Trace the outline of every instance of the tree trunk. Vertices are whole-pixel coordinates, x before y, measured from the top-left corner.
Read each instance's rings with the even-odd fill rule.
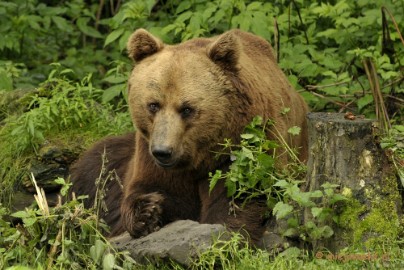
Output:
[[[371,248],[384,241],[391,241],[396,240],[400,229],[401,200],[397,184],[397,179],[383,151],[375,141],[373,120],[364,119],[350,115],[331,113],[308,113],[309,144],[309,154],[307,178],[307,188],[311,191],[320,189],[321,185],[327,182],[339,185],[339,191],[349,199],[337,208],[337,224],[328,224],[334,229],[334,234],[331,239],[317,241],[314,245],[314,249],[326,248],[334,252],[351,245],[361,248]],[[305,222],[312,219],[311,213],[307,210],[304,215]]]

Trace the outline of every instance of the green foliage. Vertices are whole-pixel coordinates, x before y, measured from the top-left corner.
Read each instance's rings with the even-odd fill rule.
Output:
[[[126,91],[127,87],[127,82],[129,75],[128,66],[125,62],[119,61],[115,62],[116,66],[108,70],[103,80],[105,82],[110,86],[103,91],[102,99],[103,103],[111,102],[115,98],[124,97],[125,101],[127,101],[127,95]]]
[[[0,57],[19,62],[23,62],[32,69],[34,73],[38,72],[33,78],[37,80],[47,78],[43,76],[50,70],[45,64],[61,60],[60,56],[64,55],[64,62],[71,67],[72,61],[75,62],[74,58],[87,54],[87,56],[79,60],[82,67],[76,64],[74,66],[76,72],[82,77],[84,73],[81,72],[97,72],[95,65],[84,65],[83,61],[86,61],[94,56],[94,59],[104,61],[105,57],[99,54],[88,53],[88,49],[93,46],[89,41],[102,38],[104,36],[92,25],[96,19],[94,6],[89,6],[82,0],[62,2],[55,6],[46,4],[42,1],[34,0],[20,0],[12,2],[6,1],[0,1],[0,35],[8,37],[0,40]],[[73,49],[81,46],[84,48],[78,49]]]
[[[37,149],[49,139],[57,137],[67,141],[77,142],[79,138],[88,137],[87,145],[104,136],[112,134],[121,134],[134,128],[133,127],[125,105],[119,104],[115,106],[100,103],[104,92],[92,84],[90,75],[77,82],[66,77],[73,71],[63,68],[58,64],[53,64],[54,68],[49,74],[49,78],[36,89],[19,100],[19,106],[23,108],[24,113],[6,116],[0,128],[0,146],[3,156],[0,166],[0,197],[3,202],[7,202],[13,191],[23,177],[27,177],[29,167],[27,163],[28,157],[36,153]],[[0,93],[0,98],[5,93]]]
[[[210,191],[214,188],[218,181],[224,181],[227,191],[227,195],[232,198],[233,204],[241,201],[243,205],[253,198],[259,199],[265,197],[267,205],[277,219],[286,219],[289,228],[282,235],[289,237],[299,237],[304,241],[311,243],[317,240],[331,237],[334,233],[329,224],[333,223],[337,215],[334,208],[337,203],[347,198],[333,191],[338,187],[328,183],[321,185],[322,190],[303,191],[300,186],[304,179],[305,167],[299,163],[294,153],[286,146],[294,162],[289,162],[285,168],[277,168],[275,163],[276,151],[279,143],[266,139],[267,130],[274,124],[270,121],[263,123],[262,117],[255,117],[241,135],[240,145],[234,145],[227,141],[223,147],[230,150],[230,158],[232,162],[228,172],[224,173],[220,171],[210,174]],[[301,214],[308,211],[311,217],[310,221],[301,224]],[[296,133],[296,129],[292,129],[292,133]]]
[[[335,206],[339,202],[347,200],[343,195],[333,192],[339,186],[327,183],[323,184],[320,190],[316,190],[309,192],[303,192],[296,183],[292,183],[285,180],[281,180],[273,185],[279,187],[283,195],[283,201],[278,202],[273,209],[273,213],[277,219],[287,219],[288,228],[283,234],[283,236],[292,237],[299,237],[304,241],[312,243],[316,240],[330,238],[334,233],[333,229],[328,224],[332,224],[338,216],[335,210]],[[303,210],[309,213],[311,220],[300,225],[299,221]]]
[[[28,88],[32,87],[32,84],[29,83],[27,79],[24,75],[27,71],[26,65],[19,63],[14,63],[11,61],[0,61],[0,91],[11,91],[15,88],[23,87]]]
[[[246,240],[239,234],[233,233],[230,239],[226,239],[230,237],[220,237],[214,241],[214,244],[205,251],[201,253],[198,259],[193,262],[191,269],[266,269],[270,263],[270,257],[264,250],[254,250],[245,245],[241,244]]]
[[[49,207],[44,193],[37,188],[36,201],[38,205],[11,214],[11,217],[20,219],[21,223],[15,227],[3,218],[11,213],[0,204],[0,268],[4,269],[10,266],[27,266],[41,269],[133,269],[135,263],[127,253],[117,252],[103,236],[102,232],[106,230],[106,225],[99,221],[93,210],[86,210],[82,203],[75,199],[69,200],[65,197],[65,203],[60,203],[54,207]],[[68,187],[63,179],[58,179],[58,183],[64,185],[62,196],[66,195]]]
[[[392,243],[390,242],[376,250],[370,252],[357,250],[348,248],[335,253],[325,251],[314,254],[302,251],[297,248],[290,248],[285,250],[275,257],[271,256],[268,252],[258,249],[253,249],[248,246],[240,244],[243,239],[241,235],[233,233],[229,239],[219,237],[214,244],[199,255],[199,258],[194,261],[190,268],[193,269],[238,269],[267,270],[271,269],[278,270],[301,269],[332,269],[336,270],[355,269],[401,269],[404,263],[403,258],[404,251],[399,248],[400,242]]]
[[[131,66],[124,52],[129,35],[137,28],[145,28],[169,44],[196,37],[216,35],[232,28],[239,28],[259,35],[272,42],[282,68],[291,82],[314,110],[329,111],[350,111],[370,117],[380,117],[378,110],[380,100],[372,89],[376,89],[384,99],[388,113],[394,125],[382,141],[382,147],[387,149],[404,183],[402,171],[402,111],[404,47],[400,39],[400,30],[404,29],[404,2],[393,0],[358,1],[350,0],[321,1],[283,0],[270,1],[256,0],[172,0],[164,1],[148,0],[108,1],[84,0],[62,1],[21,0],[12,1],[0,0],[0,108],[0,147],[2,154],[0,165],[0,199],[6,202],[22,178],[29,174],[27,163],[41,145],[51,138],[60,137],[68,141],[77,141],[78,136],[87,138],[84,146],[108,134],[119,134],[131,129],[131,122],[126,111],[126,82]],[[229,193],[238,200],[248,200],[258,196],[264,196],[277,217],[289,220],[286,235],[299,232],[307,242],[332,233],[322,224],[332,218],[335,201],[340,199],[331,186],[323,186],[320,190],[310,193],[300,191],[299,180],[304,171],[301,165],[292,164],[282,172],[274,168],[274,159],[277,149],[275,143],[267,141],[262,135],[265,130],[256,123],[243,136],[241,146],[224,143],[232,153],[233,164],[230,172],[214,174],[212,183],[226,179]],[[301,261],[275,260],[273,269],[301,268]],[[313,216],[313,224],[296,223],[296,214],[304,210]],[[327,268],[331,265],[318,260],[309,267]],[[375,66],[375,75],[371,76],[365,71],[368,62]],[[242,269],[254,264],[246,254]],[[93,258],[97,258],[102,245],[93,248]],[[299,133],[298,127],[288,130],[291,135]],[[367,265],[358,263],[352,265],[362,267]],[[230,254],[239,252],[235,247]]]
[[[387,153],[394,165],[401,182],[401,188],[404,188],[404,125],[393,125],[389,132],[386,136],[382,138],[382,140],[380,144],[382,148],[387,150]]]
[[[380,85],[380,90],[386,99],[391,114],[402,115],[402,106],[399,99],[394,98],[403,94],[403,71],[404,47],[400,40],[400,29],[404,29],[404,4],[400,1],[362,1],[344,0],[328,2],[324,1],[271,1],[218,0],[212,1],[202,0],[170,1],[161,2],[137,0],[125,3],[117,14],[108,22],[112,30],[106,39],[105,45],[110,48],[114,43],[122,51],[132,30],[142,26],[169,43],[179,42],[197,37],[219,34],[231,28],[238,28],[255,33],[272,42],[280,61],[280,66],[288,76],[290,81],[302,94],[313,110],[350,111],[372,117],[377,115],[369,78],[364,69],[364,60],[369,59],[375,64],[377,71],[377,80]],[[386,15],[388,10],[392,13],[392,17]],[[382,11],[381,7],[388,9]]]
[[[157,1],[153,0],[149,0],[145,1],[141,0],[136,0],[132,1],[129,1],[123,4],[122,6],[115,16],[107,21],[112,30],[105,40],[104,45],[105,47],[115,41],[118,41],[118,48],[122,51],[126,48],[126,44],[129,37],[136,28],[144,27],[149,28],[146,26],[153,26],[153,23],[149,24],[148,20],[151,15],[152,8],[153,8]],[[164,20],[165,22],[168,18]]]
[[[216,171],[214,174],[210,173],[211,178],[210,187],[210,192],[219,180],[226,179],[225,183],[227,190],[227,195],[235,199],[242,198],[247,202],[254,197],[258,197],[263,194],[271,194],[274,192],[273,185],[276,180],[272,177],[275,166],[275,160],[273,155],[268,154],[268,151],[276,149],[277,143],[273,141],[266,140],[265,125],[262,126],[263,118],[257,117],[245,128],[245,132],[241,136],[242,139],[239,146],[233,144],[228,139],[224,145],[224,149],[230,149],[230,159],[233,161],[228,172],[224,174],[220,171]]]
[[[364,71],[364,59],[370,59],[375,63],[381,91],[387,100],[390,114],[402,115],[402,110],[396,97],[403,94],[403,75],[402,71],[404,50],[399,30],[404,28],[404,4],[400,1],[364,1],[342,0],[329,2],[323,1],[263,1],[225,0],[147,1],[135,0],[107,5],[103,2],[78,0],[45,5],[38,0],[20,1],[12,3],[0,0],[0,33],[7,33],[7,38],[0,40],[0,57],[19,63],[23,62],[29,69],[25,76],[32,86],[45,79],[50,70],[46,63],[57,62],[74,70],[76,78],[82,78],[92,72],[97,79],[97,83],[105,86],[107,90],[104,96],[105,101],[113,100],[124,92],[123,78],[110,81],[114,69],[124,68],[126,77],[130,68],[127,59],[120,56],[133,29],[144,27],[168,43],[179,42],[195,37],[215,35],[232,28],[238,28],[255,33],[272,42],[280,60],[280,65],[289,77],[291,82],[302,94],[314,110],[347,110],[375,117],[375,107],[368,77]],[[10,90],[10,76],[0,72],[0,87]],[[124,61],[111,69],[110,61]]]
[[[79,129],[86,126],[95,126],[106,133],[111,127],[108,125],[103,125],[108,121],[109,115],[113,109],[107,106],[101,107],[97,100],[101,99],[102,91],[92,85],[91,79],[91,75],[84,77],[80,82],[74,82],[65,77],[73,71],[69,69],[61,69],[60,64],[54,64],[55,68],[50,74],[47,80],[41,84],[37,91],[32,97],[27,107],[30,110],[16,118],[7,119],[5,126],[0,133],[0,137],[11,136],[17,138],[15,142],[15,151],[21,153],[31,146],[35,149],[45,140],[45,136],[51,133],[60,133],[67,129]],[[128,128],[129,121],[126,123],[117,122],[114,128],[118,130],[124,130]]]

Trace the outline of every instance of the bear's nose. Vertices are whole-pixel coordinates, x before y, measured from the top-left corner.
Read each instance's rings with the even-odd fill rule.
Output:
[[[172,151],[173,152],[171,147],[159,146],[155,146],[157,147],[153,147],[152,152],[153,156],[163,165],[170,163],[172,155]]]

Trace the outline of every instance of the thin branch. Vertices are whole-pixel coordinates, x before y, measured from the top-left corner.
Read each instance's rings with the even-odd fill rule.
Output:
[[[334,86],[345,84],[349,84],[349,82],[336,82],[336,83],[324,85],[306,85],[305,88],[309,90],[321,89]]]
[[[387,12],[387,13],[390,17],[400,38],[403,45],[404,47],[404,39],[400,31],[397,23],[394,17],[388,9],[384,6],[381,7],[382,13],[383,11]]]
[[[292,0],[292,2],[296,10],[300,21],[302,26],[303,26],[304,30],[303,29],[307,45],[309,45],[309,41],[306,30],[306,25],[305,25],[301,16],[299,8],[294,0]]]
[[[99,24],[101,17],[102,10],[104,5],[104,0],[100,0],[99,6],[97,12],[95,25],[95,29],[98,30]]]
[[[276,57],[277,63],[281,62],[280,61],[280,39],[279,28],[276,17],[274,17],[274,41]]]
[[[375,104],[376,117],[380,124],[380,126],[385,132],[391,127],[388,114],[386,109],[381,91],[376,69],[374,64],[371,59],[364,59],[363,62],[366,74],[367,74],[370,87],[371,88]]]

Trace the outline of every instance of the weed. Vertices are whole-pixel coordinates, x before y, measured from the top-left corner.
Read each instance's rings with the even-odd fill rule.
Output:
[[[49,207],[43,190],[38,188],[34,178],[31,177],[38,192],[35,196],[36,206],[11,214],[11,216],[22,220],[14,227],[3,218],[10,213],[4,207],[0,207],[1,218],[0,239],[0,268],[3,269],[9,266],[16,265],[35,267],[39,269],[122,269],[132,269],[136,263],[124,252],[119,252],[110,245],[103,235],[107,227],[93,212],[93,208],[87,211],[78,199],[67,200],[68,184],[61,178],[57,179],[58,183],[64,185],[60,193],[66,198],[64,203],[59,202],[55,207]]]
[[[242,202],[242,206],[253,198],[266,198],[267,205],[277,219],[286,219],[288,226],[287,230],[282,233],[284,237],[298,237],[309,244],[320,239],[330,238],[333,234],[333,229],[329,226],[337,215],[334,210],[336,203],[345,200],[344,196],[333,191],[338,187],[328,183],[322,184],[321,189],[308,192],[302,190],[301,185],[304,181],[305,167],[298,160],[294,151],[288,147],[284,141],[280,143],[266,138],[268,126],[274,125],[271,121],[264,123],[261,117],[255,117],[241,135],[241,141],[239,145],[234,145],[228,140],[224,145],[224,149],[230,149],[230,158],[232,162],[228,172],[224,173],[217,171],[211,175],[210,189],[211,191],[219,180],[224,180],[227,188],[227,195],[232,198],[232,204]],[[275,163],[276,151],[281,143],[295,162],[290,162],[285,168],[277,168]],[[301,224],[301,216],[305,211],[310,213],[311,221]],[[296,129],[291,129],[294,134]]]
[[[393,164],[395,168],[400,179],[401,184],[401,188],[404,189],[404,131],[404,125],[393,125],[391,129],[388,132],[382,139],[380,144],[383,149],[385,149]]]
[[[27,164],[33,153],[37,153],[38,149],[48,140],[56,137],[60,137],[69,142],[77,142],[79,138],[86,138],[85,146],[104,136],[111,134],[121,134],[133,128],[129,115],[125,112],[118,111],[127,107],[120,105],[116,108],[109,104],[102,104],[100,100],[103,92],[99,88],[93,87],[91,74],[79,81],[72,81],[66,77],[73,71],[64,68],[59,64],[52,64],[54,68],[46,81],[42,83],[38,89],[23,99],[24,112],[20,114],[10,115],[4,121],[0,131],[0,147],[2,151],[2,161],[0,165],[0,183],[2,187],[0,191],[1,198],[3,203],[7,202],[13,191],[23,177],[28,175]],[[113,120],[115,125],[110,125]]]

